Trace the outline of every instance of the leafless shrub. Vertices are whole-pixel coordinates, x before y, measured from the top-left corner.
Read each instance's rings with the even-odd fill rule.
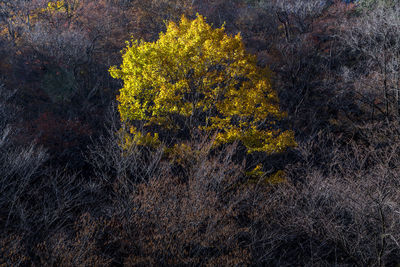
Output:
[[[323,169],[319,169],[320,165],[314,165],[309,158],[304,158],[306,164],[299,168],[306,168],[304,177],[290,176],[289,183],[282,186],[267,198],[265,205],[271,207],[265,229],[260,236],[264,239],[264,244],[270,244],[264,251],[263,259],[281,265],[290,265],[299,260],[306,265],[314,264],[325,265],[340,264],[366,266],[383,266],[396,264],[400,253],[399,240],[400,236],[399,213],[400,203],[398,165],[400,159],[398,155],[399,148],[396,143],[363,145],[351,142],[344,146],[338,142],[329,148],[324,148],[326,153],[331,153],[328,163]],[[383,136],[381,130],[377,128],[363,131],[374,135],[373,140],[379,140]]]
[[[290,40],[293,30],[297,31],[300,33],[308,33],[312,31],[314,24],[314,20],[321,16],[321,15],[324,10],[328,5],[327,1],[314,0],[294,1],[290,0],[288,1],[278,1],[274,4],[276,8],[275,9],[276,14],[279,21],[283,24],[285,31],[286,38]]]
[[[400,58],[398,53],[400,45],[400,21],[399,19],[400,9],[398,5],[392,7],[381,3],[372,9],[362,9],[360,15],[351,17],[343,21],[340,27],[341,31],[338,35],[338,39],[343,43],[342,52],[347,53],[353,63],[348,65],[353,72],[352,79],[354,89],[358,96],[359,101],[367,106],[373,119],[377,115],[382,115],[387,117],[398,116],[399,110],[399,77],[398,73]]]
[[[23,241],[21,236],[15,235],[10,235],[0,239],[0,264],[6,266],[26,266],[31,259],[28,255],[28,253],[23,245]]]
[[[84,29],[75,29],[67,28],[60,32],[43,23],[36,23],[26,34],[26,41],[37,51],[42,54],[53,58],[53,60],[57,60],[69,65],[74,65],[70,62],[74,63],[79,62],[85,62],[87,54],[86,52],[90,47],[91,43],[83,30]]]
[[[210,159],[207,154],[198,154],[193,160],[187,172],[187,181],[182,181],[180,177],[174,176],[173,171],[161,173],[159,177],[154,177],[147,182],[137,185],[137,190],[132,194],[133,202],[130,218],[114,218],[122,224],[121,240],[125,243],[129,240],[135,240],[135,243],[127,243],[131,255],[125,259],[125,264],[131,265],[140,264],[190,264],[212,265],[227,264],[231,265],[244,264],[251,258],[249,249],[241,245],[240,240],[248,234],[248,230],[242,220],[241,216],[247,217],[242,201],[246,201],[247,194],[239,194],[238,189],[243,172],[240,166],[234,164],[231,159],[234,147]]]
[[[74,229],[76,234],[73,238],[69,238],[65,233],[56,233],[45,241],[36,246],[36,252],[40,259],[39,261],[41,265],[50,266],[56,265],[59,266],[110,266],[112,260],[101,254],[102,247],[98,247],[98,242],[104,229],[106,222],[95,219],[86,213],[80,216],[75,222]]]
[[[7,125],[16,120],[15,119],[16,108],[10,104],[11,102],[12,97],[15,95],[15,91],[9,90],[0,82],[0,128],[4,131],[6,131]],[[3,137],[6,133],[2,133]],[[4,138],[1,139],[4,140]]]
[[[14,131],[10,124],[14,119],[14,112],[10,108],[9,100],[13,93],[7,92],[5,88],[1,85],[0,90],[0,138],[0,208],[1,212],[0,221],[0,225],[8,225],[13,216],[16,215],[20,201],[24,194],[29,188],[30,183],[36,176],[39,169],[47,158],[45,151],[41,148],[37,148],[34,144],[28,145],[24,147],[17,146],[12,140]]]
[[[112,191],[115,198],[118,199],[122,209],[127,209],[131,203],[129,195],[136,189],[135,184],[148,181],[152,177],[160,175],[164,170],[161,161],[163,154],[163,147],[156,149],[148,148],[134,144],[124,149],[121,144],[124,142],[124,133],[119,127],[121,126],[115,107],[112,105],[107,116],[108,120],[106,124],[107,132],[102,136],[91,146],[89,146],[89,151],[87,155],[87,161],[93,167],[93,171],[96,178],[104,187]]]
[[[11,108],[13,101],[9,99],[10,94],[6,94],[1,87],[0,110],[1,110],[0,125],[0,171],[0,239],[6,240],[8,234],[15,232],[21,240],[21,244],[30,244],[28,240],[37,238],[37,234],[64,227],[69,222],[74,221],[73,216],[78,207],[89,206],[93,200],[88,199],[89,191],[96,191],[87,187],[88,181],[83,185],[75,174],[68,174],[64,171],[54,170],[47,165],[48,157],[47,151],[33,143],[27,144],[21,144],[15,141],[16,137],[16,126],[11,124],[15,119],[16,115]]]
[[[20,37],[23,33],[25,27],[29,27],[30,23],[30,15],[32,15],[32,11],[38,6],[38,1],[25,1],[21,0],[9,1],[2,0],[0,3],[0,29],[6,29],[7,34],[8,38],[15,42],[16,38]]]

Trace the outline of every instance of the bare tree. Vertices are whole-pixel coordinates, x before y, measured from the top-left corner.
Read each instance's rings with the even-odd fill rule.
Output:
[[[331,156],[325,158],[326,165],[320,166],[321,158],[314,158],[315,151],[311,141],[307,144],[300,144],[299,149],[303,162],[289,172],[291,177],[288,184],[284,184],[270,195],[266,205],[270,207],[266,230],[258,236],[265,243],[262,258],[268,261],[286,265],[300,259],[304,265],[317,264],[321,265],[346,264],[361,266],[383,266],[395,264],[400,254],[399,240],[400,240],[399,223],[400,195],[397,189],[399,185],[399,153],[398,138],[385,144],[378,141],[383,139],[397,125],[387,126],[381,124],[362,128],[364,135],[374,141],[369,146],[350,142],[343,146],[337,137],[331,137],[338,141],[329,140],[325,145],[318,140],[319,148]],[[298,175],[304,172],[304,176]]]
[[[360,100],[370,106],[371,110],[371,117],[374,118],[377,112],[386,117],[394,116],[398,118],[400,114],[400,77],[399,73],[400,69],[400,7],[396,5],[392,7],[379,2],[374,9],[361,9],[361,14],[344,21],[341,25],[341,32],[338,36],[339,40],[343,43],[343,52],[348,54],[348,55],[354,63],[348,64],[343,67],[345,71],[347,80],[352,82],[354,89],[358,95]],[[353,75],[348,75],[350,69]]]

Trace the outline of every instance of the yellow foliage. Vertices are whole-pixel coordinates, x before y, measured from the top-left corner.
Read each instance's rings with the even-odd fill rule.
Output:
[[[262,170],[262,164],[258,164],[254,169],[245,173],[246,176],[252,179],[257,179],[262,178],[265,174]]]
[[[64,8],[65,6],[65,4],[63,0],[59,1],[51,2],[49,2],[47,6],[48,6],[48,10],[60,10]]]
[[[182,166],[191,166],[191,165],[196,163],[200,157],[201,155],[201,151],[195,150],[189,145],[185,144],[186,143],[182,143],[180,144],[176,144],[170,148],[166,148],[164,152],[167,157],[168,158],[173,162],[178,164]]]
[[[218,133],[215,141],[215,145],[233,142],[239,140],[248,148],[248,152],[262,151],[267,153],[282,152],[288,147],[296,145],[292,131],[284,131],[277,128],[276,123],[287,115],[280,111],[276,92],[271,87],[270,79],[272,75],[270,69],[257,66],[255,56],[249,54],[245,50],[241,35],[230,36],[225,33],[224,26],[216,29],[209,25],[200,14],[195,20],[189,20],[183,15],[179,24],[169,22],[165,33],[161,33],[157,42],[148,42],[132,40],[122,52],[123,62],[119,69],[114,66],[110,68],[110,76],[123,80],[124,84],[118,97],[120,114],[123,121],[144,121],[146,126],[158,125],[165,129],[210,131]],[[146,133],[135,132],[140,136]]]
[[[132,127],[134,126],[130,127],[130,134],[126,132],[125,133],[123,129],[120,130],[123,135],[123,137],[121,143],[119,144],[122,148],[127,150],[129,148],[135,145],[138,145],[152,147],[154,148],[159,146],[161,143],[159,139],[158,133],[150,134],[152,133],[143,133],[139,131],[134,127]]]
[[[79,2],[77,0],[69,1],[60,0],[56,1],[49,1],[46,8],[41,11],[55,12],[70,13],[78,6]]]
[[[266,183],[271,184],[277,184],[282,183],[287,181],[286,174],[283,170],[278,170],[278,171],[269,176],[265,181]]]
[[[286,173],[282,170],[279,170],[275,172],[268,176],[267,177],[265,173],[262,169],[262,164],[258,164],[255,168],[245,173],[246,177],[250,179],[248,179],[247,183],[253,184],[257,184],[261,182],[262,184],[271,185],[279,184],[287,181],[286,177]]]

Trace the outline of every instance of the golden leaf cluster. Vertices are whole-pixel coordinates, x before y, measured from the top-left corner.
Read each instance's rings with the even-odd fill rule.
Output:
[[[123,80],[124,85],[118,97],[121,120],[127,122],[144,122],[146,127],[159,126],[171,130],[197,130],[216,133],[215,145],[240,141],[246,146],[248,152],[262,151],[267,153],[280,152],[295,144],[293,132],[280,130],[276,123],[287,115],[279,110],[277,93],[271,88],[271,78],[272,74],[268,68],[262,68],[257,65],[255,56],[246,52],[241,35],[231,36],[225,33],[224,25],[220,28],[212,28],[200,14],[196,19],[190,20],[183,15],[179,23],[169,22],[165,33],[160,33],[158,41],[150,42],[132,40],[122,52],[123,62],[119,68],[114,66],[110,68],[110,76]],[[148,136],[142,132],[140,136]]]

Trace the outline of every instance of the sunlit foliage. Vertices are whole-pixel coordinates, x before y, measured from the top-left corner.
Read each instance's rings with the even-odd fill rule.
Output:
[[[69,1],[59,0],[61,1],[49,1],[45,10],[48,11],[53,12],[51,11],[58,12],[64,12],[69,13],[79,5],[79,1],[75,0]]]
[[[280,111],[276,92],[271,87],[271,73],[268,68],[262,68],[256,65],[256,58],[245,51],[241,35],[230,36],[225,33],[224,27],[215,29],[206,22],[204,17],[198,15],[196,19],[190,20],[183,16],[179,24],[168,22],[166,33],[161,33],[157,42],[132,41],[123,52],[123,62],[120,68],[111,67],[110,72],[113,78],[123,79],[124,85],[118,97],[121,120],[131,122],[144,122],[144,128],[151,132],[155,126],[167,129],[171,133],[179,131],[191,132],[198,130],[216,133],[215,145],[239,140],[247,147],[248,152],[263,151],[268,153],[281,152],[295,143],[292,131],[279,130],[277,122],[286,116]]]

